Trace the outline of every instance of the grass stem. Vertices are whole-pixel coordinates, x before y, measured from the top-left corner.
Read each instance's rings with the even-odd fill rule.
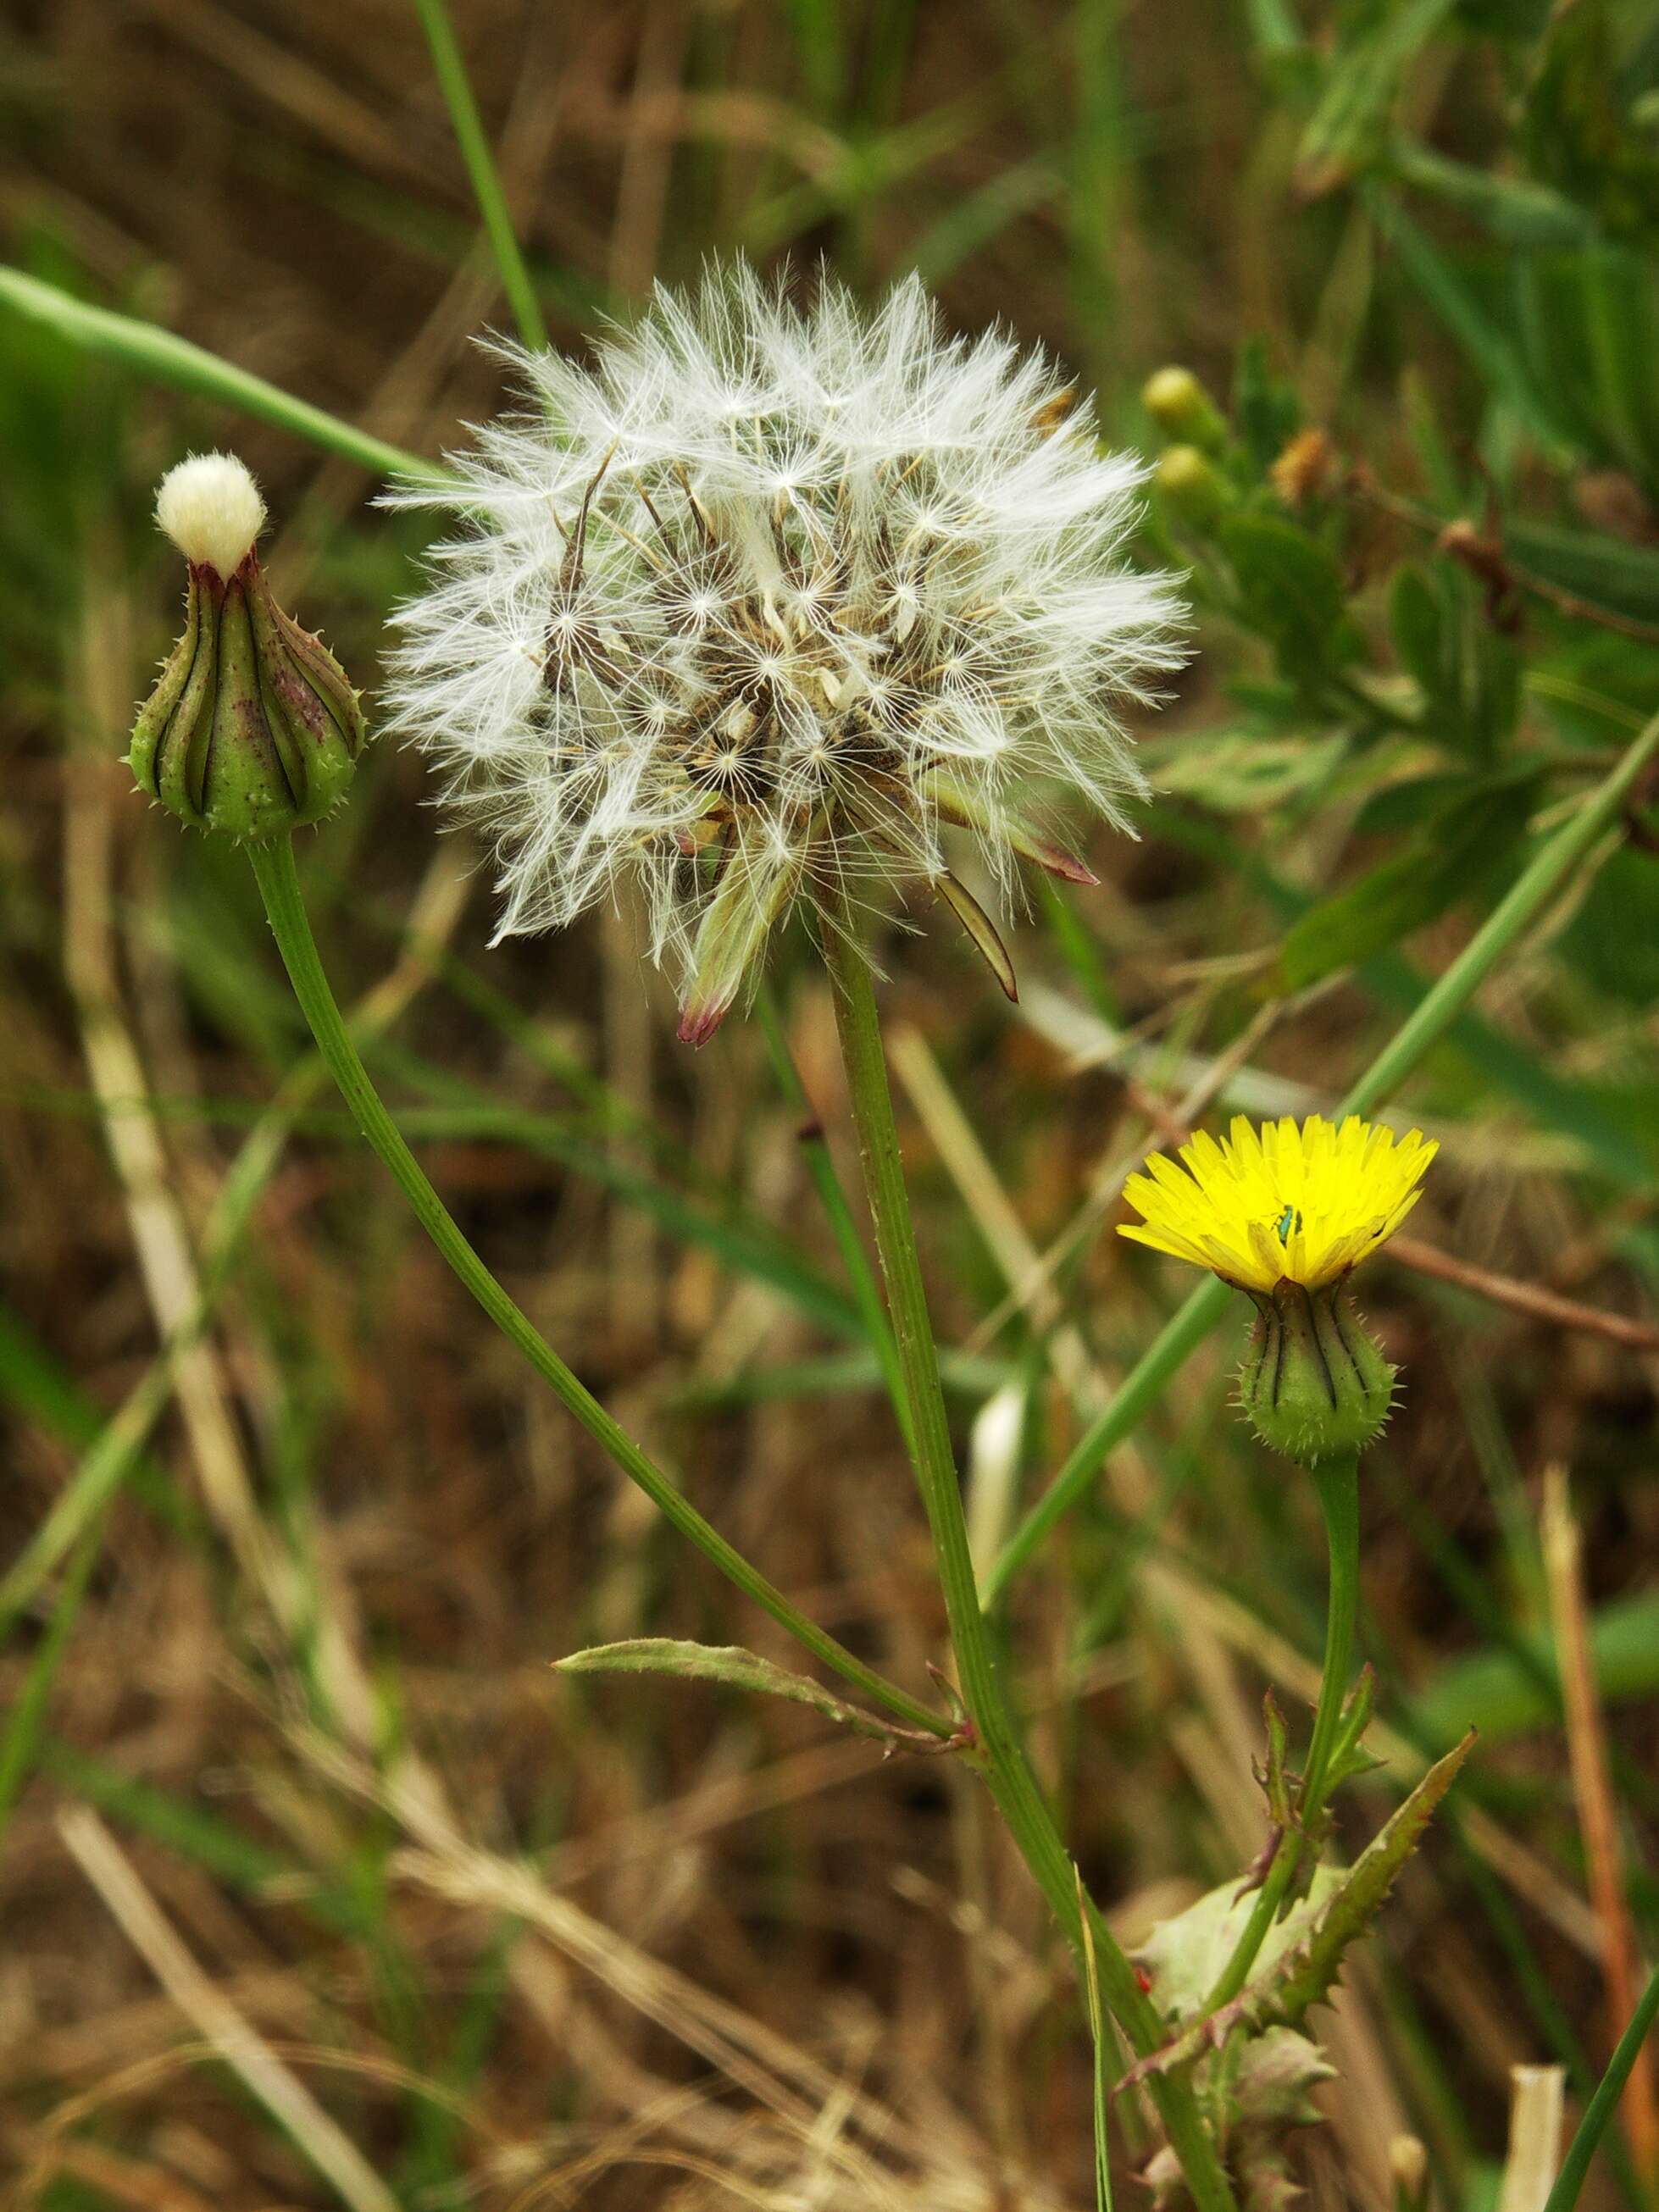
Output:
[[[414,0],[431,52],[434,71],[483,222],[502,288],[524,344],[533,350],[545,348],[549,338],[535,287],[515,233],[499,172],[489,146],[445,0]]]
[[[1573,2212],[1596,2148],[1620,2101],[1626,2082],[1659,2013],[1659,1972],[1656,1968],[1639,2001],[1583,2118],[1546,2204],[1543,2212]]]

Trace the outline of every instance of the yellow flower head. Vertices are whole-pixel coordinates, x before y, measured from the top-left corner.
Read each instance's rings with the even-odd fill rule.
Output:
[[[1313,1290],[1336,1281],[1394,1233],[1418,1200],[1419,1181],[1438,1147],[1414,1128],[1403,1139],[1352,1115],[1338,1127],[1315,1115],[1299,1127],[1287,1117],[1257,1130],[1240,1115],[1222,1143],[1200,1132],[1180,1151],[1181,1167],[1160,1154],[1148,1158],[1146,1174],[1129,1177],[1124,1194],[1145,1218],[1121,1225],[1120,1234],[1213,1272],[1247,1292],[1269,1293],[1284,1279]]]

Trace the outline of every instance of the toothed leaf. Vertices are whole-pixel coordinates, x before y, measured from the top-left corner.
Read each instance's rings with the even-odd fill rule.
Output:
[[[1278,1932],[1294,1939],[1273,1950],[1271,1935],[1255,1977],[1234,2001],[1191,2022],[1164,2048],[1143,2060],[1125,2075],[1119,2088],[1195,2063],[1220,2048],[1237,2030],[1255,2037],[1278,2027],[1295,2027],[1312,2006],[1326,1998],[1336,1981],[1347,1946],[1369,1926],[1474,1742],[1474,1732],[1430,1770],[1350,1870],[1323,1888],[1316,1879],[1313,1899],[1291,1913]]]

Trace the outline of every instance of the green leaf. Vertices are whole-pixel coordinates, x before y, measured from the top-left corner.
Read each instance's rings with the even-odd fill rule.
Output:
[[[1451,688],[1448,629],[1439,595],[1423,568],[1407,562],[1397,571],[1390,595],[1390,627],[1395,650],[1401,663],[1431,702],[1438,704],[1447,697]]]
[[[1357,37],[1340,46],[1330,64],[1322,94],[1305,128],[1297,157],[1297,182],[1302,191],[1311,196],[1328,191],[1373,158],[1380,145],[1389,108],[1406,68],[1451,11],[1453,0],[1407,0],[1372,18]]]
[[[1659,1004],[1659,855],[1628,846],[1610,857],[1595,877],[1560,942],[1565,955],[1600,989],[1646,1011]]]
[[[1325,781],[1347,751],[1347,739],[1340,733],[1321,738],[1264,737],[1235,730],[1179,739],[1166,753],[1148,749],[1148,769],[1158,790],[1178,793],[1219,813],[1254,813],[1268,810]]]
[[[1482,35],[1517,41],[1535,40],[1547,21],[1555,0],[1458,0],[1456,13],[1460,25]]]
[[[1237,1876],[1207,1892],[1178,1914],[1158,1923],[1133,1956],[1150,1978],[1152,2002],[1166,2019],[1184,2024],[1198,2014],[1232,1956],[1255,1905],[1255,1893],[1243,1891]],[[1257,1978],[1266,1973],[1294,1945],[1304,1938],[1338,1886],[1340,1875],[1328,1865],[1316,1869],[1310,1893],[1268,1929],[1257,1959]]]
[[[1529,433],[1551,453],[1559,456],[1577,452],[1583,441],[1548,394],[1534,383],[1522,353],[1449,261],[1389,194],[1369,189],[1366,202],[1410,282],[1468,356],[1484,386],[1510,407]]]
[[[1218,541],[1234,573],[1245,623],[1272,643],[1285,673],[1304,682],[1316,677],[1352,648],[1346,639],[1346,599],[1340,571],[1334,556],[1318,541],[1288,522],[1266,516],[1243,514],[1231,517],[1220,526]]]
[[[1297,2028],[1312,2006],[1327,1999],[1339,1976],[1345,1952],[1372,1921],[1476,1741],[1473,1732],[1427,1772],[1347,1873],[1338,1879],[1291,1943],[1281,1949],[1232,2002],[1192,2022],[1164,2048],[1141,2061],[1121,2079],[1120,2091],[1155,2074],[1169,2074],[1221,2049],[1236,2031],[1255,2039],[1279,2027]]]
[[[1577,203],[1540,184],[1453,160],[1417,142],[1402,137],[1393,141],[1387,164],[1394,177],[1402,184],[1427,191],[1480,225],[1504,244],[1534,247],[1583,247],[1599,236],[1593,219]]]
[[[1107,2080],[1107,2025],[1099,1984],[1090,1904],[1079,1874],[1077,1882],[1085,1959],[1085,1984],[1093,2060],[1093,2124],[1097,2212],[1113,2212],[1107,2121],[1109,2096]]]
[[[1659,286],[1652,256],[1606,245],[1518,257],[1511,265],[1515,323],[1534,388],[1547,392],[1587,457],[1632,474],[1651,494],[1659,484],[1659,403],[1651,368],[1659,348]]]
[[[665,1675],[714,1683],[807,1705],[833,1722],[878,1741],[890,1743],[897,1731],[888,1723],[844,1702],[816,1681],[783,1668],[743,1647],[705,1645],[697,1642],[647,1637],[589,1648],[554,1662],[559,1672],[575,1674],[617,1673]]]
[[[1293,386],[1273,370],[1267,338],[1259,334],[1249,337],[1240,349],[1235,375],[1232,412],[1248,453],[1259,472],[1265,472],[1301,424],[1301,406]]]
[[[1472,1724],[1486,1740],[1509,1741],[1536,1729],[1559,1726],[1559,1705],[1547,1688],[1553,1667],[1553,1649],[1547,1632],[1526,1634],[1538,1663],[1528,1668],[1512,1650],[1496,1647],[1481,1648],[1443,1662],[1413,1702],[1413,1729],[1430,1745],[1449,1743]],[[1590,1624],[1591,1649],[1597,1692],[1608,1705],[1622,1705],[1659,1693],[1659,1591],[1644,1589],[1599,1607]]]
[[[1504,543],[1516,565],[1595,605],[1640,621],[1659,624],[1659,549],[1627,544],[1613,538],[1550,525],[1519,522],[1505,526]]]
[[[1437,817],[1410,843],[1349,887],[1311,908],[1291,927],[1279,952],[1279,984],[1285,992],[1298,990],[1340,968],[1361,963],[1434,919],[1476,887],[1488,870],[1518,842],[1528,817],[1531,778],[1484,782]]]
[[[1608,233],[1644,241],[1659,230],[1659,154],[1650,136],[1633,125],[1625,104],[1631,93],[1616,64],[1613,15],[1605,0],[1574,0],[1574,5],[1554,9],[1541,57],[1534,70],[1522,119],[1521,140],[1534,173],[1591,209]]]

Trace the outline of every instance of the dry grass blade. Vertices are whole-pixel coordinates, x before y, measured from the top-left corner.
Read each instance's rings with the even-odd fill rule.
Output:
[[[181,2012],[258,2100],[276,2119],[318,2173],[327,2180],[350,2212],[401,2212],[397,2200],[343,2132],[255,2029],[204,1972],[170,1924],[102,1821],[88,1808],[65,1810],[59,1825],[65,1844],[118,1924]]]
[[[1498,2192],[1498,2212],[1542,2212],[1559,2166],[1563,2130],[1565,2075],[1560,2067],[1518,2065],[1512,2068],[1509,2146]]]
[[[1590,1893],[1598,1928],[1605,1989],[1607,2050],[1615,2047],[1635,2007],[1643,1980],[1626,1884],[1608,1748],[1589,1642],[1580,1560],[1580,1540],[1565,1467],[1556,1462],[1545,1470],[1540,1536],[1565,1715],[1567,1747],[1578,1820],[1589,1869]],[[1645,2045],[1638,2054],[1624,2094],[1622,2113],[1632,2152],[1641,2170],[1650,2179],[1659,2175],[1659,2112],[1651,2054]]]

